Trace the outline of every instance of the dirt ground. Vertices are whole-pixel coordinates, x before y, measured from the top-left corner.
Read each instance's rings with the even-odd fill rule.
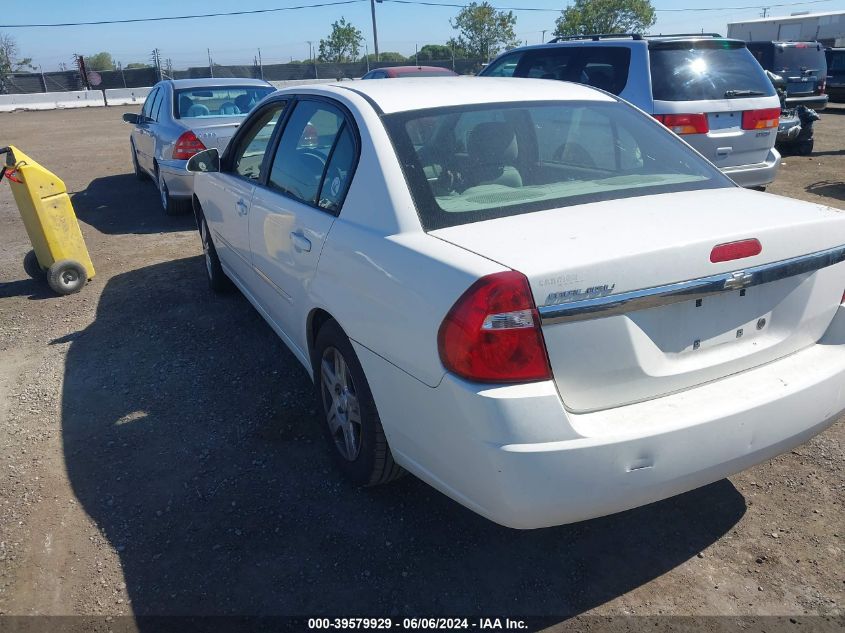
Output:
[[[153,615],[190,614],[297,614],[413,616],[458,614],[547,615],[559,620],[579,614],[730,615],[841,616],[845,595],[845,419],[797,450],[734,477],[669,500],[610,517],[545,530],[522,532],[499,527],[468,511],[411,476],[380,489],[356,490],[336,479],[316,418],[309,378],[245,299],[236,293],[221,299],[207,291],[199,242],[190,217],[165,218],[152,184],[137,182],[130,172],[127,126],[121,122],[122,108],[0,114],[0,145],[14,143],[60,175],[68,185],[98,274],[80,294],[60,299],[25,273],[21,263],[30,246],[7,185],[0,191],[0,614]],[[845,205],[845,107],[832,107],[821,116],[813,157],[788,157],[771,192],[840,207]]]

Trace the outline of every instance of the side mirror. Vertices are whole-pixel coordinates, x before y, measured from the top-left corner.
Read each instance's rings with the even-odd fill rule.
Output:
[[[125,113],[123,116],[123,120],[128,123],[132,124],[136,124],[140,123],[142,118],[140,114],[130,113]]]
[[[775,88],[781,90],[785,90],[787,86],[787,81],[781,76],[769,71],[765,71],[771,82]]]
[[[188,172],[196,173],[213,172],[220,172],[220,156],[218,148],[211,148],[200,152],[191,157],[186,164],[186,168]]]

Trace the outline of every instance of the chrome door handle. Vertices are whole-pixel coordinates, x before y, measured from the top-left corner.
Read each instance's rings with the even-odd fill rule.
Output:
[[[311,252],[311,241],[300,233],[296,232],[292,232],[290,235],[292,241],[295,249],[298,252]]]
[[[248,207],[244,200],[241,199],[237,201],[236,205],[238,208],[238,214],[241,216],[246,216],[248,212]]]

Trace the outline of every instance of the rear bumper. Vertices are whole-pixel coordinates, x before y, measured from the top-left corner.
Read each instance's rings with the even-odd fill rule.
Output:
[[[447,375],[436,389],[428,388],[360,346],[355,346],[371,384],[396,462],[454,499],[501,525],[526,529],[575,522],[645,505],[716,481],[799,445],[837,420],[845,408],[845,305],[824,338],[816,345],[778,361],[683,392],[637,404],[581,415],[565,412],[552,383],[484,388]]]
[[[804,97],[787,97],[785,101],[787,108],[793,108],[799,105],[802,105],[808,108],[816,110],[822,110],[826,108],[830,97],[825,93],[824,95],[815,95]]]
[[[781,163],[781,155],[776,149],[772,148],[769,152],[764,162],[747,165],[741,165],[722,168],[722,172],[733,180],[734,182],[743,187],[751,187],[767,185],[775,179]]]
[[[193,174],[186,170],[187,161],[183,160],[160,160],[158,163],[159,169],[165,180],[170,195],[175,198],[190,198],[193,194]]]

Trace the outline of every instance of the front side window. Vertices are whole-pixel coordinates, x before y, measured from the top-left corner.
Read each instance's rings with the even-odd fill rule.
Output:
[[[653,96],[655,100],[676,101],[714,100],[755,96],[775,96],[775,89],[758,62],[742,42],[718,40],[651,42],[649,46],[650,65]]]
[[[624,104],[601,102],[541,102],[479,105],[432,109],[387,115],[385,121],[425,230],[592,202],[656,194],[734,186],[727,177],[654,121]]]
[[[286,101],[268,107],[257,119],[244,136],[239,139],[234,153],[233,166],[234,173],[250,180],[259,181],[261,177],[261,170],[265,155],[269,147],[276,126],[286,106]]]
[[[275,90],[269,86],[229,86],[225,87],[207,87],[176,90],[174,100],[174,115],[176,119],[213,117],[240,116],[248,114],[259,101]]]
[[[332,212],[336,211],[347,188],[355,152],[344,116],[338,108],[321,101],[303,100],[297,104],[284,129],[270,171],[268,185],[273,188],[306,204],[317,205]]]

